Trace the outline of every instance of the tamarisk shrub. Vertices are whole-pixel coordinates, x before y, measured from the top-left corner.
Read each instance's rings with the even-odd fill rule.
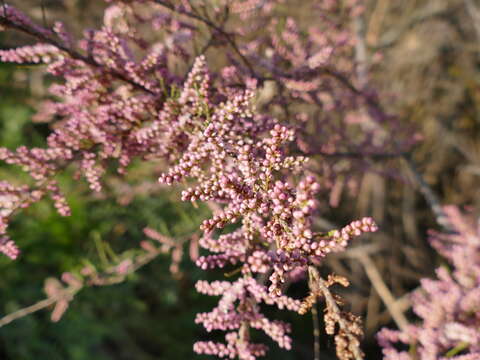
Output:
[[[35,36],[42,43],[10,50],[0,50],[0,60],[7,62],[45,64],[47,72],[62,80],[49,88],[56,101],[44,101],[35,120],[51,122],[53,130],[45,148],[0,149],[0,160],[18,166],[30,175],[33,184],[19,185],[1,182],[0,251],[14,259],[20,251],[6,233],[8,221],[16,211],[49,195],[61,215],[69,216],[70,210],[54,176],[69,166],[76,167],[78,177],[83,176],[93,191],[102,191],[101,179],[112,163],[122,175],[134,159],[161,162],[160,182],[165,185],[182,184],[181,199],[192,203],[205,202],[217,210],[201,225],[202,235],[199,245],[212,253],[198,257],[196,264],[205,270],[235,266],[235,281],[197,282],[198,292],[221,297],[217,307],[208,313],[198,314],[196,321],[209,330],[226,330],[225,343],[197,342],[193,349],[198,353],[241,359],[253,359],[266,353],[266,346],[252,342],[253,329],[262,330],[283,348],[291,349],[290,326],[284,322],[267,319],[262,313],[261,303],[305,314],[321,296],[325,298],[325,320],[327,333],[335,336],[337,354],[340,359],[361,359],[359,340],[362,334],[359,318],[340,309],[340,300],[328,290],[334,284],[348,285],[347,279],[332,275],[325,281],[316,269],[327,254],[343,250],[352,238],[378,229],[371,217],[355,221],[341,229],[319,234],[313,227],[313,218],[319,211],[319,195],[331,190],[337,173],[355,168],[354,162],[339,164],[327,161],[307,166],[308,155],[320,154],[331,155],[336,151],[376,152],[392,143],[378,127],[361,125],[353,131],[347,130],[346,123],[362,123],[360,109],[372,103],[375,95],[355,88],[342,73],[354,72],[355,67],[350,54],[353,44],[347,32],[339,27],[340,20],[361,11],[355,1],[343,5],[332,1],[315,7],[332,35],[324,35],[321,28],[304,35],[293,18],[282,16],[282,1],[240,2],[231,8],[243,22],[236,31],[247,39],[240,48],[235,39],[224,27],[230,13],[229,2],[213,6],[211,10],[218,18],[218,24],[198,15],[197,9],[186,0],[176,5],[166,1],[110,1],[101,30],[85,30],[84,38],[76,43],[63,24],[57,22],[51,29],[39,26],[18,10],[8,5],[0,6],[0,25]],[[207,70],[206,57],[193,51],[205,26],[211,31],[202,53],[212,46],[224,47],[227,65],[213,72]],[[288,283],[301,279],[300,273],[308,277],[310,291],[305,299],[294,299],[286,295]],[[264,95],[266,84],[271,81],[279,90],[277,96]],[[372,122],[383,122],[387,116],[370,110]],[[159,31],[160,39],[140,30],[148,25]],[[342,59],[340,71],[331,67],[335,59]],[[312,118],[319,108],[326,109],[319,119]],[[255,36],[262,27],[270,30],[255,40]],[[180,20],[176,15],[200,22],[193,24]],[[412,142],[398,140],[394,143],[407,147]],[[292,110],[299,106],[304,109],[291,117]],[[334,79],[323,82],[321,76],[325,74]],[[285,29],[280,29],[279,18],[285,20]],[[179,74],[178,64],[189,70]],[[244,21],[258,16],[257,22]]]
[[[432,245],[448,262],[436,270],[437,279],[422,279],[420,288],[412,294],[413,311],[422,321],[417,325],[411,325],[403,331],[396,331],[384,328],[378,334],[378,340],[383,349],[385,359],[400,359],[404,360],[417,359],[425,360],[444,359],[471,360],[480,358],[480,239],[478,223],[472,216],[462,214],[458,208],[451,206],[445,209],[450,221],[454,227],[454,232],[448,234],[431,231],[430,241]],[[409,351],[398,351],[395,347],[396,342],[409,345]]]

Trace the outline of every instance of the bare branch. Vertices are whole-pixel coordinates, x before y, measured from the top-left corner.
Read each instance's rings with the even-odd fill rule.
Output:
[[[82,289],[86,286],[105,286],[117,284],[124,281],[129,274],[133,273],[153,260],[163,252],[160,248],[157,251],[147,252],[136,257],[133,263],[124,274],[118,275],[115,274],[116,267],[115,266],[106,270],[104,274],[95,274],[88,279],[84,284],[80,282],[69,286],[60,291],[56,294],[40,301],[34,304],[21,309],[7,315],[0,319],[0,328],[16,320],[48,307],[64,299],[70,299]]]
[[[464,3],[468,13],[472,20],[478,41],[480,42],[480,11],[474,3],[473,0],[464,0]]]
[[[56,295],[45,299],[38,302],[30,306],[21,309],[7,315],[0,319],[0,328],[16,320],[48,307],[54,304],[58,301],[62,299],[67,297],[71,297],[77,293],[81,288],[76,286],[70,286]]]
[[[381,275],[377,268],[369,256],[364,253],[359,253],[356,257],[362,264],[369,279],[371,283],[379,295],[392,316],[396,324],[400,329],[405,331],[409,323],[402,311],[396,306],[396,301],[392,294],[383,280]]]
[[[406,154],[402,156],[402,158],[407,166],[419,191],[423,196],[427,202],[435,217],[436,221],[445,231],[449,232],[453,231],[454,227],[453,227],[444,211],[440,201],[437,195],[433,190],[428,184],[420,173],[417,169],[416,165],[412,159],[410,155]]]
[[[318,317],[317,304],[313,304],[311,311],[313,323],[313,327],[314,347],[314,360],[320,360],[320,326]]]

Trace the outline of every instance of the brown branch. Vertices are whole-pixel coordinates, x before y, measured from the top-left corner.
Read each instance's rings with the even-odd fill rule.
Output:
[[[412,306],[410,298],[411,293],[415,292],[417,290],[414,290],[410,293],[408,293],[397,299],[395,301],[393,305],[396,308],[401,312],[405,312]],[[387,309],[379,315],[379,318],[378,323],[387,323],[392,317],[392,315],[388,309]]]
[[[365,32],[361,17],[355,19],[356,29],[355,33],[357,45],[355,49],[359,70],[357,74],[360,84],[360,89],[355,88],[353,84],[349,87],[355,94],[359,95],[365,99],[367,105],[376,111],[386,114],[382,106],[376,97],[369,96],[362,91],[368,85],[367,80],[367,58],[365,40]],[[423,195],[435,217],[437,223],[446,231],[450,232],[453,228],[448,219],[441,205],[441,201],[433,190],[426,182],[423,177],[418,171],[414,162],[410,154],[403,152],[400,157],[404,160],[413,176],[413,179],[419,191]],[[398,149],[400,148],[399,144],[393,138],[393,145]],[[373,123],[378,127],[378,123]]]
[[[320,360],[320,326],[318,317],[317,304],[313,304],[311,310],[312,317],[313,321],[313,327],[314,347],[314,360]]]
[[[18,319],[26,316],[50,306],[54,304],[58,301],[62,299],[74,296],[81,288],[77,286],[70,286],[62,291],[58,294],[40,301],[30,306],[21,309],[7,315],[0,319],[0,328]]]
[[[339,326],[347,336],[352,343],[355,344],[358,340],[355,335],[350,332],[348,322],[342,317],[342,313],[335,300],[333,296],[326,285],[325,281],[320,277],[318,285],[326,301],[327,305],[330,309],[337,317],[337,322]],[[354,345],[348,348],[352,351],[355,360],[363,360],[363,356],[359,346]]]
[[[377,268],[369,256],[364,253],[359,253],[356,257],[362,264],[369,279],[374,288],[382,300],[392,316],[392,317],[399,329],[405,331],[409,323],[402,311],[398,308],[396,300],[383,280],[381,275]]]
[[[199,21],[203,23],[223,36],[228,43],[234,51],[240,58],[244,64],[248,69],[252,76],[259,78],[256,74],[251,64],[245,56],[241,52],[231,34],[225,31],[221,26],[217,26],[214,22],[196,13],[190,12],[169,2],[162,0],[152,0],[153,2],[166,8],[172,11],[172,12],[180,14]],[[226,10],[228,13],[228,6]]]
[[[325,299],[327,310],[333,314],[335,320],[343,334],[347,337],[349,343],[348,348],[352,355],[354,360],[364,360],[363,354],[359,346],[359,340],[356,334],[353,333],[351,329],[351,323],[345,318],[341,309],[340,309],[334,296],[330,291],[329,286],[325,280],[320,275],[316,267],[314,266],[309,266],[308,269],[312,280],[308,282],[312,288],[311,291],[320,295]]]
[[[206,54],[206,53],[211,46],[215,45],[216,39],[215,40],[215,36],[212,32],[209,37],[207,41],[196,56],[202,55]],[[223,28],[226,22],[228,21],[229,15],[228,7],[225,7],[225,11],[224,12],[221,20],[220,21],[220,28],[224,29]],[[184,78],[185,82],[188,76],[193,67],[194,62],[192,62],[189,66]]]
[[[444,231],[450,232],[454,231],[454,228],[443,209],[441,202],[437,195],[423,177],[417,169],[416,165],[409,154],[403,154],[402,158],[410,172],[417,187],[419,192],[423,195],[434,215],[437,223],[442,227]]]
[[[107,68],[103,65],[94,60],[91,56],[88,57],[83,55],[77,51],[66,46],[55,39],[44,34],[38,32],[24,25],[16,23],[3,16],[0,16],[0,25],[17,30],[33,37],[41,41],[52,45],[65,52],[72,58],[83,62],[95,68],[101,69],[107,73],[118,79],[128,83],[139,90],[144,91],[152,95],[156,95],[156,93],[148,89],[129,78],[123,74],[115,70]],[[3,14],[6,14],[5,10]]]
[[[108,269],[102,275],[95,274],[87,281],[84,283],[72,285],[64,289],[55,295],[42,300],[34,304],[21,309],[7,315],[0,319],[0,328],[16,320],[48,307],[65,298],[70,299],[85,286],[105,286],[117,284],[123,282],[129,274],[133,273],[153,260],[163,252],[160,248],[157,251],[147,252],[136,257],[134,263],[131,265],[126,273],[121,275],[110,275],[115,272],[116,266]]]
[[[464,3],[468,13],[471,18],[476,34],[478,40],[480,41],[480,11],[475,4],[473,0],[464,0]]]
[[[405,311],[409,308],[410,304],[408,295],[399,299],[395,299],[385,283],[378,269],[375,264],[371,259],[370,254],[376,253],[384,248],[384,244],[366,244],[368,245],[359,246],[350,248],[343,252],[338,254],[340,257],[345,256],[356,259],[362,264],[369,279],[373,287],[385,305],[388,312],[400,329],[405,330],[409,323],[404,314]]]
[[[393,46],[412,29],[417,25],[425,23],[426,21],[444,16],[456,10],[455,7],[450,9],[445,6],[449,2],[434,1],[429,2],[425,2],[426,6],[407,16],[407,20],[401,21],[399,26],[391,28],[383,32],[377,44],[373,44],[372,49],[377,50],[381,50]]]
[[[408,152],[390,153],[371,153],[349,152],[333,152],[333,153],[318,151],[310,151],[305,154],[311,156],[317,155],[327,157],[338,158],[342,157],[349,158],[368,158],[376,160],[389,159],[393,159],[402,157],[408,154]]]

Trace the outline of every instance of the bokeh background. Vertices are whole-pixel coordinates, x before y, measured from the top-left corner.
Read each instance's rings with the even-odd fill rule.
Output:
[[[478,209],[480,198],[479,178],[480,174],[480,15],[469,7],[473,1],[455,0],[366,0],[365,28],[367,49],[371,57],[370,80],[380,93],[383,106],[392,114],[416,128],[422,139],[410,154],[426,181],[439,196],[443,204],[451,204]],[[43,310],[0,328],[0,359],[59,359],[138,360],[203,358],[192,353],[194,340],[208,338],[203,329],[194,323],[195,313],[210,309],[216,300],[196,293],[193,285],[197,279],[219,278],[222,274],[207,274],[193,266],[187,243],[177,272],[172,276],[170,254],[162,255],[118,285],[86,288],[77,295],[62,319],[56,323],[50,322],[50,311]],[[126,256],[145,239],[143,228],[149,227],[176,239],[194,233],[209,211],[205,208],[196,209],[179,201],[178,195],[156,185],[150,167],[135,163],[126,178],[121,178],[112,171],[103,193],[93,196],[84,182],[73,181],[69,170],[59,178],[72,208],[72,217],[61,218],[47,200],[37,204],[16,217],[11,227],[11,236],[19,241],[23,254],[15,263],[0,256],[0,317],[45,298],[43,288],[45,279],[59,276],[66,271],[74,272],[91,263],[100,267],[111,258]],[[398,169],[398,176],[385,176],[371,172],[362,176],[358,196],[343,195],[337,207],[323,213],[319,222],[327,228],[363,216],[372,216],[380,224],[380,233],[363,239],[375,246],[371,258],[401,309],[414,322],[406,295],[418,286],[419,278],[433,276],[434,268],[443,262],[427,243],[427,230],[437,227],[429,206],[410,180],[411,175],[400,159],[381,159]],[[41,67],[0,64],[0,145],[12,148],[22,145],[43,146],[50,125],[31,121],[38,104],[48,95],[46,90],[52,79],[44,76]],[[363,317],[366,331],[364,346],[368,359],[381,359],[381,353],[373,336],[381,326],[395,327],[390,313],[371,284],[364,264],[356,259],[339,255],[331,258],[325,266],[351,279],[352,285],[344,294],[352,310]],[[96,0],[8,0],[40,22],[65,21],[73,32],[79,33],[83,28],[99,26],[105,2]],[[273,345],[267,359],[312,359],[312,318],[283,312],[275,315],[293,323],[294,348],[291,352],[280,351]],[[0,49],[32,43],[32,39],[12,32],[0,32]],[[321,345],[323,359],[333,358],[334,346],[331,339],[323,338]],[[1,163],[0,180],[19,175]],[[286,0],[286,5],[296,9],[297,1]]]

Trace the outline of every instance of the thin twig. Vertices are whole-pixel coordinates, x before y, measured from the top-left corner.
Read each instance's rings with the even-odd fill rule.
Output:
[[[217,32],[222,35],[235,52],[240,58],[251,74],[253,76],[257,78],[255,71],[253,67],[246,57],[244,56],[238,47],[232,36],[221,27],[216,25],[215,23],[208,19],[198,14],[190,12],[182,8],[175,7],[175,5],[163,0],[152,0],[157,4],[162,6],[172,11],[172,12],[180,14],[202,22],[209,27]]]
[[[76,286],[72,286],[62,291],[58,294],[40,301],[32,305],[21,309],[7,315],[0,319],[0,328],[12,322],[13,321],[26,316],[33,313],[48,307],[52,305],[58,301],[66,297],[71,297],[81,289]]]
[[[41,0],[41,5],[42,19],[43,25],[46,29],[47,27],[46,13],[44,0]]]
[[[209,37],[208,41],[203,46],[197,56],[206,54],[206,53],[210,47],[214,45],[216,40],[214,35],[212,32]],[[223,17],[220,21],[220,26],[222,29],[228,19],[229,15],[228,7],[226,7],[224,12]],[[185,74],[184,81],[186,81],[188,75],[192,69],[193,67],[194,62],[191,63],[189,67],[187,72]]]
[[[360,89],[364,89],[367,84],[367,68],[368,64],[367,57],[367,51],[365,39],[366,34],[365,29],[365,21],[363,13],[362,15],[356,16],[353,21],[354,23],[354,29],[356,38],[355,47],[356,73]]]
[[[420,173],[417,169],[416,165],[409,154],[405,154],[401,156],[410,172],[416,185],[418,189],[425,199],[429,205],[432,211],[435,216],[436,221],[444,230],[448,232],[453,232],[454,228],[443,209],[440,201],[438,197],[431,187],[428,184]]]
[[[38,302],[30,306],[26,307],[14,312],[7,315],[0,319],[0,327],[2,327],[17,319],[21,318],[47,307],[55,303],[58,299],[54,297],[51,297]]]
[[[135,262],[130,267],[126,273],[121,275],[110,275],[111,272],[115,271],[115,266],[106,270],[106,275],[96,275],[81,285],[72,285],[64,289],[56,295],[49,297],[38,302],[9,314],[0,319],[0,328],[16,320],[48,307],[54,304],[58,301],[67,298],[71,298],[82,289],[86,286],[102,286],[118,284],[124,281],[129,274],[133,273],[153,260],[162,253],[161,249],[153,252],[148,252],[135,258]]]
[[[351,332],[350,325],[343,315],[341,310],[338,305],[327,284],[321,276],[315,266],[309,266],[309,273],[313,275],[314,281],[310,282],[314,284],[317,289],[313,289],[313,291],[319,291],[324,298],[328,309],[332,312],[335,317],[336,322],[351,344],[348,348],[351,352],[353,356],[354,360],[363,360],[364,358],[362,352],[357,344],[359,343],[357,336]]]
[[[393,319],[398,327],[403,331],[405,331],[409,323],[402,311],[395,305],[396,301],[392,294],[383,280],[381,275],[377,268],[369,256],[364,253],[359,253],[356,257],[362,264],[369,279],[371,283],[382,300],[392,316]]]
[[[320,327],[318,315],[317,305],[316,303],[312,305],[311,311],[313,322],[313,327],[314,347],[314,360],[320,360]]]

